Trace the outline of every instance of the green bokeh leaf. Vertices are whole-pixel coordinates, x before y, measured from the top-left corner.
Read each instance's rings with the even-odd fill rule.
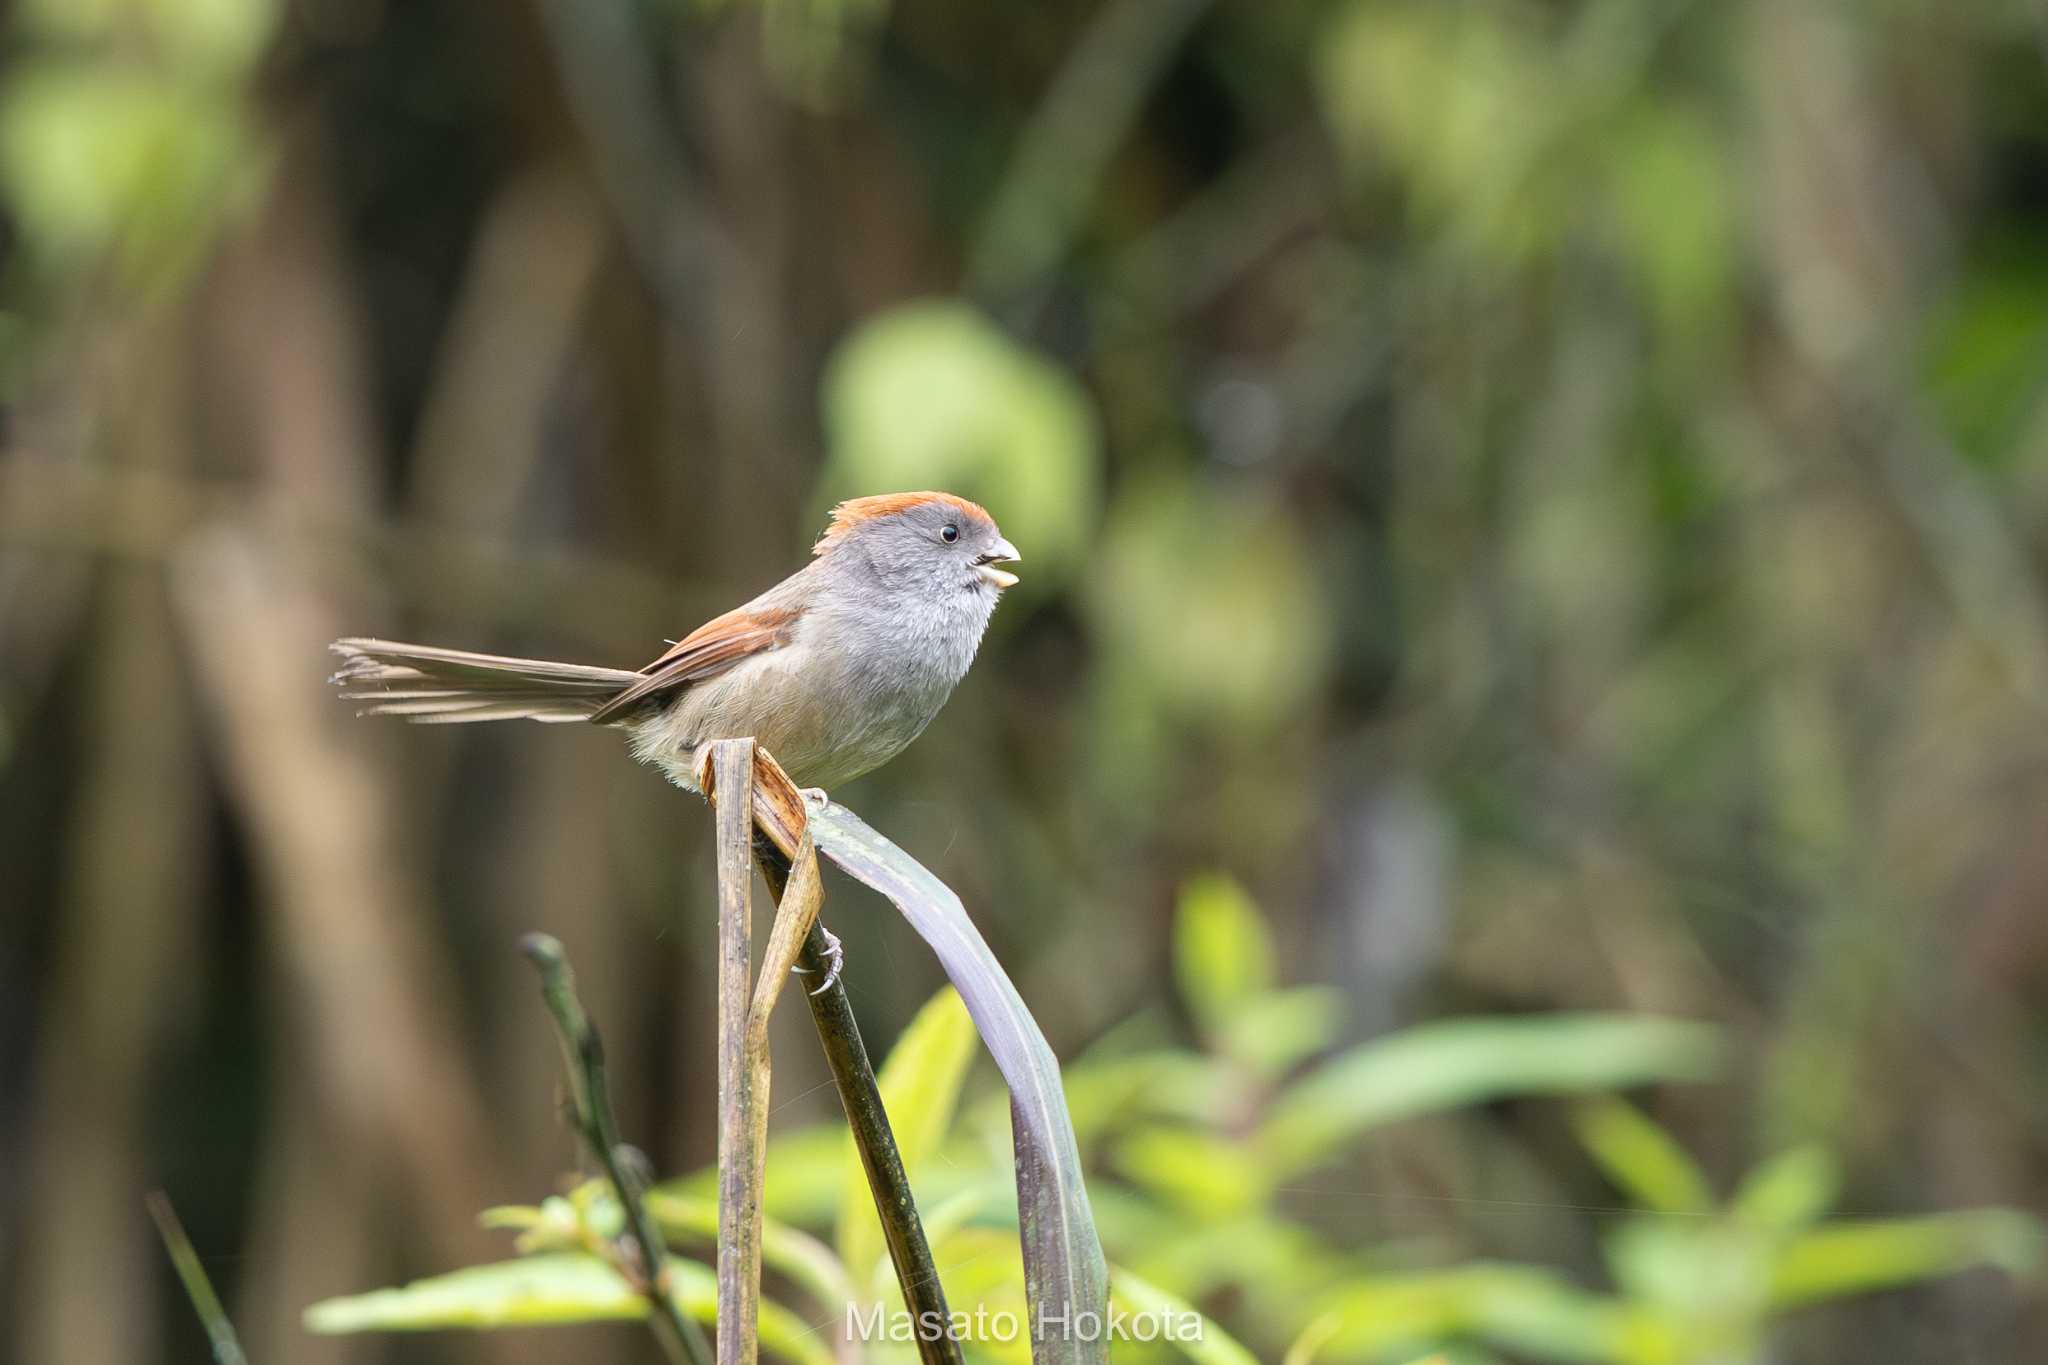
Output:
[[[1617,1186],[1645,1209],[1664,1213],[1701,1214],[1713,1211],[1715,1200],[1705,1174],[1670,1134],[1634,1107],[1617,1099],[1607,1098],[1580,1106],[1575,1115],[1579,1138]]]
[[[880,1091],[906,1171],[913,1174],[937,1150],[952,1121],[964,1079],[975,1052],[977,1036],[972,1020],[957,992],[951,986],[941,988],[907,1026],[878,1073]],[[864,1171],[850,1137],[843,1143],[836,1233],[840,1257],[857,1281],[863,1281],[880,1264],[886,1247]]]
[[[1239,884],[1227,877],[1213,874],[1193,879],[1182,888],[1176,916],[1174,941],[1176,977],[1180,992],[1199,1023],[1213,1037],[1221,1035],[1237,1012],[1274,986],[1274,949],[1263,917]]]
[[[841,1193],[842,1163],[846,1133],[843,1123],[823,1123],[775,1135],[768,1145],[762,1203],[765,1216],[793,1224],[824,1225],[833,1218]],[[716,1167],[707,1167],[656,1186],[659,1191],[715,1201],[718,1192]]]
[[[148,291],[182,279],[210,242],[225,213],[248,205],[267,168],[267,154],[251,134],[239,91],[184,85],[144,71],[103,64],[55,59],[31,64],[14,75],[0,101],[0,182],[37,258],[51,268],[81,271],[111,253],[126,284]]]
[[[841,344],[829,363],[823,385],[824,421],[830,445],[824,488],[830,499],[930,487],[960,494],[986,505],[1023,556],[1024,590],[1051,585],[1073,568],[1084,552],[1099,515],[1100,442],[1094,409],[1082,387],[1062,368],[1013,340],[978,310],[956,300],[932,300],[901,306],[868,321]]]
[[[1323,687],[1334,640],[1326,593],[1304,553],[1298,524],[1280,508],[1227,497],[1196,482],[1149,482],[1132,487],[1118,500],[1102,539],[1106,550],[1086,601],[1112,683],[1123,679],[1135,703],[1242,743],[1300,723],[1301,707]]]
[[[763,1218],[761,1236],[762,1265],[768,1271],[780,1275],[826,1309],[836,1312],[859,1297],[844,1267],[828,1247],[810,1235],[776,1220]],[[715,1247],[719,1233],[719,1212],[716,1201],[661,1191],[650,1191],[645,1197],[646,1206],[668,1240],[691,1239]]]
[[[1119,1143],[1114,1157],[1117,1168],[1135,1183],[1202,1219],[1232,1217],[1254,1208],[1265,1196],[1269,1180],[1252,1152],[1226,1138],[1194,1130],[1156,1127],[1136,1130]]]
[[[1281,1075],[1301,1060],[1328,1047],[1338,1037],[1346,1015],[1346,996],[1334,987],[1301,987],[1269,993],[1251,1000],[1230,1019],[1222,1039],[1225,1052],[1267,1078]]]
[[[1263,1148],[1282,1174],[1316,1164],[1368,1129],[1418,1115],[1515,1095],[1566,1095],[1608,1090],[1657,1081],[1702,1080],[1713,1074],[1718,1050],[1713,1029],[1691,1021],[1647,1016],[1564,1014],[1521,1018],[1469,1018],[1426,1024],[1365,1044],[1333,1059],[1290,1088],[1277,1102],[1259,1137]]]
[[[1740,1220],[1757,1227],[1779,1231],[1793,1231],[1819,1220],[1834,1204],[1841,1180],[1838,1162],[1824,1149],[1811,1144],[1787,1150],[1761,1164],[1746,1178],[1731,1202],[1731,1212]]]
[[[1635,1352],[1659,1335],[1652,1321],[1618,1301],[1585,1293],[1550,1271],[1514,1266],[1479,1263],[1433,1273],[1361,1278],[1322,1300],[1313,1327],[1320,1340],[1313,1344],[1313,1358],[1401,1360],[1461,1337],[1476,1337],[1541,1358],[1572,1361],[1659,1360],[1670,1356]]]
[[[1152,1331],[1162,1334],[1170,1329],[1174,1333],[1171,1340],[1182,1356],[1201,1365],[1256,1365],[1256,1358],[1224,1330],[1178,1296],[1122,1268],[1112,1268],[1112,1301],[1134,1315],[1142,1315],[1155,1326]]]
[[[2024,1214],[2007,1210],[1986,1210],[1898,1220],[1843,1221],[1800,1235],[1784,1246],[1771,1270],[1770,1295],[1775,1307],[1793,1306],[1920,1282],[1980,1265],[1996,1266],[2016,1276],[2034,1276],[2043,1265],[2044,1237],[2041,1223]]]
[[[646,1316],[646,1301],[600,1259],[584,1254],[565,1251],[472,1267],[398,1287],[325,1300],[308,1308],[303,1316],[307,1330],[322,1334],[462,1328],[485,1329],[636,1319]],[[760,1338],[767,1350],[804,1365],[830,1365],[833,1357],[824,1340],[795,1315],[775,1303],[761,1303]],[[714,1272],[696,1262],[671,1258],[668,1264],[676,1298],[685,1311],[706,1322],[715,1320],[716,1288]]]

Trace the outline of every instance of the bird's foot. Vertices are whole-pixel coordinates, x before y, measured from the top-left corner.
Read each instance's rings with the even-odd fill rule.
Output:
[[[829,803],[829,794],[821,787],[809,787],[800,789],[800,794],[807,804],[822,806]]]
[[[824,925],[818,927],[826,942],[826,954],[829,964],[824,979],[817,988],[808,993],[815,996],[822,993],[839,983],[844,957],[844,951],[841,941]],[[811,969],[799,966],[791,968],[792,973],[808,975]]]

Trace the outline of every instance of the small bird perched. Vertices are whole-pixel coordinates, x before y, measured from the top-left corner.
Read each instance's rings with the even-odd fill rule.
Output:
[[[698,790],[697,759],[703,745],[753,735],[800,785],[825,788],[862,776],[900,753],[932,721],[970,665],[1001,592],[1018,581],[997,565],[1020,559],[983,507],[948,493],[924,491],[866,497],[839,503],[807,566],[744,605],[703,624],[639,671],[507,657],[364,638],[341,638],[330,647],[344,660],[333,678],[347,698],[371,703],[365,713],[398,715],[419,723],[458,723],[521,718],[547,722],[587,721],[626,729],[636,757],[660,767],[677,786]]]

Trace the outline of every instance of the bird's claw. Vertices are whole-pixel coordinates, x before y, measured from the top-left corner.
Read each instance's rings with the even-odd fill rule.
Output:
[[[800,788],[800,793],[806,804],[822,806],[829,803],[829,794],[821,787]]]
[[[844,957],[844,951],[841,941],[827,928],[820,924],[819,929],[826,942],[826,953],[829,963],[825,978],[817,988],[809,993],[814,996],[822,993],[839,983]],[[799,966],[790,968],[793,973],[808,975],[811,969]]]

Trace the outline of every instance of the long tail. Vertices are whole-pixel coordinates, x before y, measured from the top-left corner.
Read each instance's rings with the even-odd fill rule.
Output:
[[[330,681],[341,687],[344,698],[370,703],[363,714],[402,716],[415,723],[462,723],[522,718],[551,723],[582,721],[641,676],[633,671],[493,655],[365,638],[345,638],[329,646],[343,661]]]

